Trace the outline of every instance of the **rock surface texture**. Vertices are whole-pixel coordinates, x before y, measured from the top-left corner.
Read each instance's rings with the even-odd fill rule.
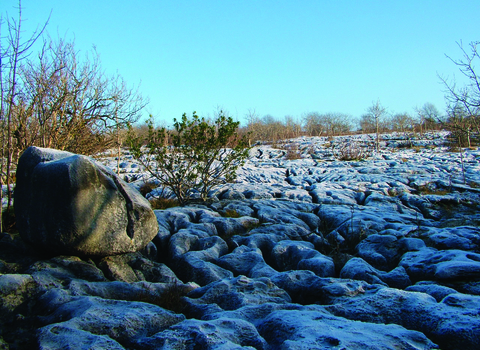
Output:
[[[426,139],[416,140],[419,150],[395,148],[403,139],[386,134],[382,152],[371,159],[350,162],[335,160],[328,144],[348,141],[351,137],[336,138],[332,141],[321,138],[303,138],[288,141],[299,150],[300,160],[287,160],[283,150],[262,146],[253,149],[250,160],[239,172],[239,183],[225,185],[212,193],[212,203],[153,211],[157,236],[145,239],[142,250],[134,249],[110,256],[83,255],[71,252],[53,253],[28,235],[1,234],[0,242],[0,349],[244,349],[409,349],[474,350],[480,343],[480,216],[480,196],[475,184],[480,184],[480,151],[467,150],[464,155],[465,185],[458,154],[446,152],[441,134],[425,134]],[[34,164],[56,162],[42,150],[36,150],[22,168],[41,176],[44,165],[35,170]],[[122,175],[129,180],[140,177],[140,169],[125,155]],[[59,171],[78,161],[69,154],[58,153]],[[40,190],[31,184],[20,191],[25,201]],[[118,182],[107,175],[99,182],[112,187]],[[121,195],[111,194],[112,199],[126,205]],[[36,208],[44,214],[57,215],[48,209]],[[361,135],[357,141],[368,143],[368,135]],[[119,240],[129,237],[126,228]],[[105,156],[105,166],[113,160]],[[65,201],[59,193],[56,201]]]
[[[100,164],[85,156],[49,149],[30,147],[23,154],[19,160],[15,193],[15,212],[17,219],[19,232],[26,241],[42,249],[60,254],[106,256],[138,251],[145,247],[155,236],[158,230],[158,224],[148,202],[135,190],[109,170]]]

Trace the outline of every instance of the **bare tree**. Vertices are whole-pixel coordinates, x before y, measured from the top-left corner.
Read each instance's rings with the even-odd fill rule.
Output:
[[[376,127],[375,118],[371,115],[369,114],[365,114],[360,117],[359,122],[359,126],[362,133],[374,133],[376,129]]]
[[[331,136],[344,134],[350,132],[352,128],[351,121],[352,117],[347,114],[336,112],[332,112],[334,113],[329,113],[325,114],[326,125],[328,126],[329,134]]]
[[[352,126],[350,121],[351,117],[346,114],[335,112],[325,113],[321,114],[316,112],[312,112],[304,116],[305,129],[308,135],[315,136],[334,136],[351,131]]]
[[[147,102],[139,93],[137,89],[130,89],[119,75],[109,76],[105,75],[101,68],[99,57],[95,50],[87,54],[83,60],[75,49],[74,43],[61,40],[55,42],[51,40],[46,42],[36,61],[29,60],[27,64],[22,66],[21,74],[24,90],[24,100],[27,105],[23,120],[18,123],[28,126],[28,130],[38,130],[38,137],[34,142],[44,147],[50,147],[80,153],[91,154],[97,151],[99,146],[104,146],[107,135],[117,135],[106,139],[118,139],[120,129],[136,121]]]
[[[418,117],[418,121],[420,129],[420,134],[433,128],[437,125],[441,117],[439,112],[437,108],[431,103],[425,103],[421,108],[415,108]]]
[[[480,54],[478,50],[479,41],[474,41],[469,44],[469,49],[464,49],[462,41],[456,43],[460,49],[463,57],[457,60],[447,55],[446,57],[452,61],[459,69],[463,76],[467,78],[467,83],[459,88],[454,80],[450,81],[443,77],[439,77],[445,87],[446,98],[451,111],[461,107],[465,114],[465,120],[468,120],[468,127],[473,129],[478,134],[480,131],[480,79],[475,70],[475,66],[480,60]]]
[[[7,16],[6,23],[7,32],[5,36],[0,35],[0,88],[1,92],[0,111],[0,127],[2,131],[2,143],[0,187],[4,185],[4,178],[7,189],[7,212],[10,211],[12,203],[12,179],[11,174],[14,169],[14,154],[15,150],[13,141],[14,131],[12,126],[14,115],[14,111],[19,109],[19,94],[18,83],[19,68],[21,64],[28,56],[31,52],[31,48],[42,34],[48,23],[48,18],[42,27],[37,28],[26,41],[22,39],[22,26],[23,22],[21,1],[19,1],[17,18]],[[3,22],[0,18],[0,28]],[[7,41],[3,46],[3,40]],[[3,196],[3,188],[1,192]]]
[[[463,105],[458,104],[448,109],[447,119],[443,123],[450,132],[450,138],[456,143],[457,143],[461,150],[462,147],[471,147],[472,145],[471,139],[475,129],[477,128],[475,117],[469,116],[463,107]]]
[[[393,114],[391,121],[392,125],[392,129],[398,131],[402,133],[413,130],[415,122],[413,118],[407,113],[398,113],[394,115]]]
[[[246,129],[247,130],[249,147],[253,146],[252,145],[252,140],[255,140],[259,138],[259,127],[261,124],[260,119],[255,109],[249,109],[245,117],[246,117],[247,124]]]
[[[323,126],[321,123],[321,115],[317,112],[313,112],[306,114],[303,118],[304,126],[306,133],[311,136],[318,136],[323,134],[324,130]]]
[[[7,18],[7,35],[0,36],[0,87],[1,94],[0,107],[1,151],[1,168],[0,185],[6,183],[8,200],[7,211],[12,205],[13,177],[16,161],[23,150],[32,145],[61,149],[84,154],[91,154],[97,151],[99,146],[111,146],[114,140],[120,141],[120,131],[138,119],[148,100],[142,97],[137,88],[129,88],[118,74],[107,76],[101,68],[98,54],[94,49],[82,58],[73,43],[60,39],[56,41],[46,39],[37,57],[31,56],[31,48],[44,31],[46,24],[31,35],[27,41],[22,41],[22,17],[21,4],[19,1],[18,18]]]
[[[379,150],[379,141],[380,123],[382,119],[386,116],[387,110],[386,108],[381,105],[379,100],[376,100],[378,101],[372,103],[372,107],[371,105],[367,110],[367,114],[371,116],[375,121],[376,143],[376,151],[378,154]]]

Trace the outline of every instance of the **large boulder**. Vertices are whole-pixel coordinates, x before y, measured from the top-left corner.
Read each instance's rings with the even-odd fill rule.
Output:
[[[88,157],[63,151],[34,147],[29,147],[20,158],[17,170],[17,180],[15,192],[15,211],[18,229],[23,239],[43,251],[56,254],[98,256],[107,256],[138,251],[145,247],[158,233],[158,222],[147,200],[141,194],[118,177],[110,170]]]

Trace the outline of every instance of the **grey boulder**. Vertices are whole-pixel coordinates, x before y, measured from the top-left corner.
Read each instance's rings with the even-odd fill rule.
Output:
[[[88,157],[63,151],[34,147],[29,147],[19,159],[15,195],[15,211],[18,229],[23,239],[41,250],[52,253],[70,255],[105,256],[139,251],[145,247],[158,233],[158,222],[147,200],[110,170]]]

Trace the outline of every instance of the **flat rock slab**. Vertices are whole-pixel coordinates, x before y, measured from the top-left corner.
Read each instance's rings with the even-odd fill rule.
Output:
[[[442,281],[459,280],[477,280],[480,275],[480,254],[459,250],[437,250],[433,248],[425,248],[420,250],[406,253],[402,258],[399,265],[405,268],[407,272],[413,280],[438,280]]]

